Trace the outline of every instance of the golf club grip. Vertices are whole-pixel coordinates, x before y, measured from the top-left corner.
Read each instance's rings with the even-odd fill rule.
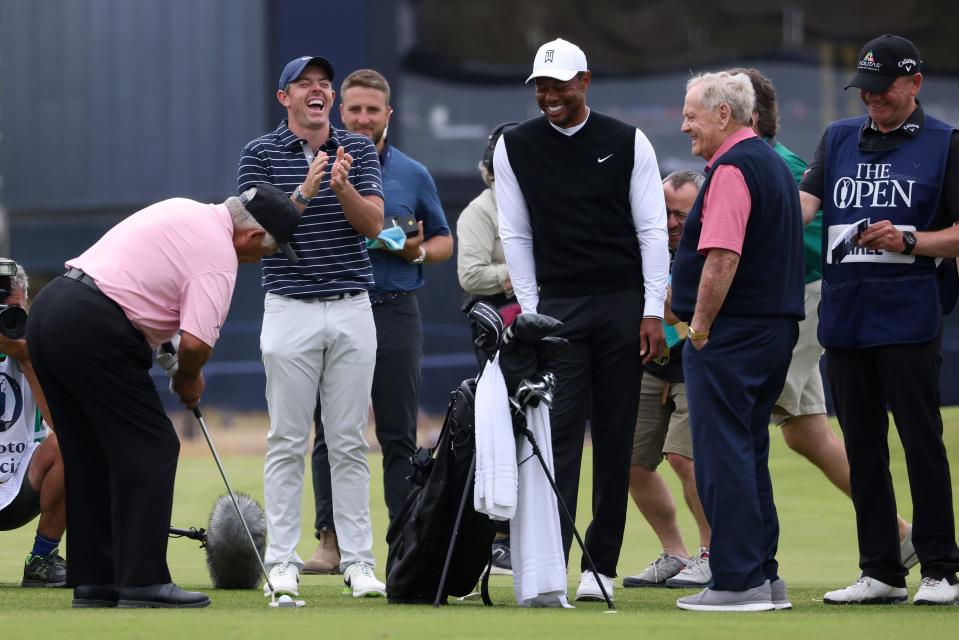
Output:
[[[176,355],[176,350],[172,342],[168,341],[161,344],[161,350],[171,355]]]

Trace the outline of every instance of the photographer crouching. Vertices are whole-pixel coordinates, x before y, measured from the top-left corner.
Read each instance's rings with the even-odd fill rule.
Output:
[[[27,300],[28,280],[24,268],[9,258],[0,258],[0,530],[7,531],[20,528],[40,516],[33,548],[27,556],[23,572],[22,587],[63,587],[66,583],[66,563],[59,553],[58,547],[65,530],[65,511],[63,466],[57,439],[54,433],[46,402],[30,361],[25,337],[26,314],[23,310]]]

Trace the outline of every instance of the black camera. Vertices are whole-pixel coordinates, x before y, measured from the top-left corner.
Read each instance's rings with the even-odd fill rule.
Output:
[[[14,340],[23,338],[26,332],[27,315],[24,309],[18,306],[12,306],[0,303],[0,334]],[[0,302],[5,301],[13,290],[12,281],[17,272],[17,263],[12,260],[0,260]]]

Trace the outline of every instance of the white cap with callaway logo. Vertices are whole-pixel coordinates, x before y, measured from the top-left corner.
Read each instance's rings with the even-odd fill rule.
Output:
[[[564,81],[568,81],[580,72],[588,71],[585,53],[576,45],[560,37],[541,46],[534,57],[533,71],[526,81],[527,83],[537,77],[549,77]]]

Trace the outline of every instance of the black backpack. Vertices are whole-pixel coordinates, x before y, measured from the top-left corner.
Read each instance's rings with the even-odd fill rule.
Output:
[[[475,379],[468,379],[452,392],[445,420],[436,447],[431,450],[419,448],[414,455],[412,480],[414,485],[402,510],[390,525],[387,535],[388,551],[386,588],[389,603],[418,604],[446,603],[447,596],[464,596],[470,593],[489,564],[495,525],[485,514],[477,513],[473,508],[473,475],[475,459],[474,407]],[[453,536],[456,517],[462,504],[463,512],[444,587],[438,599],[437,594]]]

